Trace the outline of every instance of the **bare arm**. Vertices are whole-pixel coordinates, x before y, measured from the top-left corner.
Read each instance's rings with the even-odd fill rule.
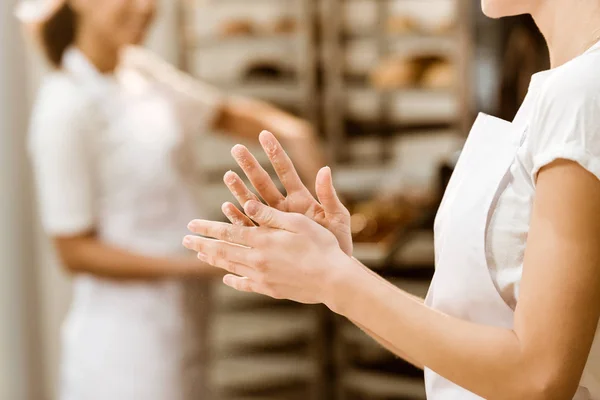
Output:
[[[451,317],[431,309],[404,292],[387,284],[363,270],[355,269],[351,276],[343,278],[335,291],[337,311],[364,326],[405,355],[463,387],[485,398],[567,399],[574,395],[589,353],[600,314],[600,222],[597,211],[600,200],[600,181],[575,163],[559,161],[543,169],[538,176],[536,196],[528,241],[519,301],[513,330],[481,325]]]
[[[217,107],[213,127],[218,130],[244,139],[256,139],[261,131],[268,130],[275,134],[290,150],[291,158],[295,161],[301,175],[307,182],[313,182],[320,167],[325,166],[325,158],[313,129],[309,123],[286,112],[264,101],[235,96],[225,97],[215,88],[179,70],[151,52],[139,47],[131,47],[122,53],[122,63],[134,67],[156,80],[165,84],[183,95],[198,107],[208,109]]]
[[[306,121],[296,117],[269,104],[258,100],[236,97],[232,97],[226,100],[216,124],[218,129],[246,139],[256,139],[261,131],[266,130],[270,131],[290,149],[290,156],[295,162],[301,177],[306,182],[314,182],[318,170],[325,165],[325,157],[314,131],[310,124]]]
[[[66,268],[73,273],[86,273],[118,280],[151,280],[172,277],[199,276],[223,276],[218,270],[207,265],[192,257],[169,258],[151,257],[126,251],[99,241],[93,234],[68,237],[54,237],[53,240],[58,253]]]
[[[350,321],[358,327],[382,346],[389,351],[395,354],[419,369],[423,369],[425,367],[420,363],[415,360],[416,359],[411,359],[405,352],[391,342],[381,337],[365,326],[355,321],[350,319]],[[383,284],[392,285],[376,273],[359,262],[358,260],[354,259],[364,270],[374,277],[378,278]],[[413,296],[414,299],[422,303],[424,300],[416,296]]]

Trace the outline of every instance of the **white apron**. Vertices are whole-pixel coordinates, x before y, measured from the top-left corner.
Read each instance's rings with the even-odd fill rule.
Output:
[[[425,302],[428,306],[451,316],[477,323],[509,329],[513,328],[514,312],[505,302],[495,287],[488,269],[485,250],[485,239],[487,226],[504,180],[522,143],[527,126],[514,124],[485,114],[479,114],[469,135],[441,203],[434,225],[436,262],[436,270]],[[425,373],[427,398],[431,400],[474,400],[480,397],[458,386],[426,368]],[[574,399],[590,399],[589,392],[581,387]]]
[[[426,305],[452,316],[477,323],[511,329],[513,325],[513,311],[504,301],[496,289],[489,272],[485,254],[485,234],[492,204],[497,196],[501,182],[509,170],[522,140],[524,128],[519,129],[509,122],[480,113],[469,135],[441,203],[434,226],[436,263],[436,270],[426,300]],[[425,372],[427,399],[454,399],[481,399],[447,380],[427,368]]]

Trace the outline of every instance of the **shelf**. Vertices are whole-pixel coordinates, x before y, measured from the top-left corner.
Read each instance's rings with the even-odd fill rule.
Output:
[[[219,392],[234,391],[255,392],[288,385],[310,383],[315,377],[318,371],[317,363],[305,357],[288,355],[283,356],[261,355],[215,361],[210,372],[211,385]]]
[[[398,253],[393,260],[393,265],[405,265],[413,267],[418,267],[429,268],[435,264],[435,255],[433,239],[433,233],[429,231],[423,231],[417,233]],[[388,244],[372,243],[355,243],[353,255],[366,266],[375,270],[386,267],[385,262],[390,253],[390,247]]]
[[[204,80],[218,82],[240,82],[251,68],[261,65],[275,66],[283,71],[300,71],[303,65],[303,60],[300,55],[301,51],[299,44],[292,40],[286,39],[278,39],[270,42],[251,40],[227,41],[217,46],[211,46],[190,52],[190,69],[192,74]]]
[[[342,380],[342,384],[346,390],[364,395],[371,399],[384,399],[391,398],[414,399],[412,400],[421,399],[426,400],[425,388],[423,381],[416,379],[412,379],[392,374],[385,374],[363,370],[353,369],[344,374]]]
[[[385,54],[391,56],[405,58],[424,56],[437,55],[451,59],[455,58],[458,47],[456,39],[452,37],[440,36],[409,35],[407,36],[398,36],[385,39]],[[377,66],[383,56],[379,52],[379,45],[377,39],[372,38],[351,39],[345,44],[346,49],[344,56],[344,70],[347,74],[356,75],[362,75],[367,74]],[[324,50],[326,55],[328,50]]]
[[[425,2],[421,0],[380,0],[376,1],[368,0],[349,0],[343,2],[343,26],[345,31],[350,32],[373,30],[379,22],[378,13],[378,6],[384,6],[386,16],[409,16],[422,30],[433,30],[441,23],[446,24],[448,20],[452,20],[455,13],[456,0],[428,0]]]
[[[388,94],[389,102],[388,118],[391,122],[415,125],[419,124],[450,123],[458,120],[460,111],[459,99],[454,93],[446,91],[417,90],[413,89]],[[384,102],[384,97],[381,92],[372,89],[355,87],[347,89],[345,97],[347,99],[346,108],[347,116],[354,120],[372,121],[380,119],[380,115]]]
[[[260,45],[279,46],[293,46],[298,45],[301,39],[298,35],[292,33],[290,34],[268,35],[250,35],[228,36],[223,37],[215,36],[198,36],[189,38],[188,42],[190,46],[204,50],[211,47],[232,46],[232,47],[245,46],[252,46],[259,42]]]
[[[232,351],[243,350],[254,347],[276,347],[308,340],[316,336],[317,330],[317,321],[315,313],[308,309],[299,309],[289,310],[266,310],[253,312],[241,311],[217,314],[211,322],[210,329],[214,350],[219,355],[226,358],[230,357]]]

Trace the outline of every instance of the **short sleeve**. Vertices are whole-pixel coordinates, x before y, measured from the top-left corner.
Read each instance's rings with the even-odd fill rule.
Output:
[[[571,84],[554,82],[554,86],[550,85],[542,92],[534,110],[529,136],[532,161],[532,178],[535,183],[539,169],[559,159],[566,159],[577,163],[600,179],[600,92],[597,83],[587,87],[579,83]]]
[[[39,208],[43,227],[48,234],[60,236],[76,235],[89,231],[95,225],[94,199],[90,149],[86,139],[86,131],[82,122],[86,113],[82,106],[73,101],[65,101],[66,92],[61,93],[51,90],[45,90],[38,100],[32,116],[29,137],[29,150],[34,176]]]

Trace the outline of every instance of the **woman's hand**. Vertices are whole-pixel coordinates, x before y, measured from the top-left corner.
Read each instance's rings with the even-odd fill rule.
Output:
[[[203,220],[194,220],[188,226],[191,231],[204,237],[190,235],[184,238],[184,246],[197,252],[200,260],[231,273],[224,278],[224,283],[233,288],[242,291],[259,293],[278,299],[287,299],[308,304],[323,303],[333,309],[335,291],[331,288],[342,274],[346,274],[353,269],[360,271],[360,267],[340,249],[337,239],[331,232],[305,216],[297,213],[286,213],[267,206],[257,201],[250,201],[245,204],[244,212],[260,226],[241,226]]]
[[[302,214],[326,228],[334,235],[341,249],[348,255],[352,255],[353,246],[350,225],[350,214],[337,195],[333,185],[331,171],[329,167],[322,168],[317,175],[316,186],[317,201],[302,182],[291,160],[273,134],[263,131],[259,137],[260,142],[274,168],[286,191],[286,197],[279,191],[269,175],[245,146],[237,145],[232,150],[232,155],[247,176],[259,195],[270,206],[280,211]],[[224,178],[225,183],[242,207],[249,201],[258,199],[255,194],[250,191],[239,176],[233,172],[228,172]],[[225,203],[222,210],[232,223],[240,225],[254,225],[247,217],[231,203]]]

